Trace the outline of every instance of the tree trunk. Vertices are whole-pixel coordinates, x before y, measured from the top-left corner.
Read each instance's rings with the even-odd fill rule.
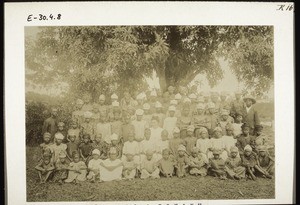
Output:
[[[165,69],[161,69],[163,70],[157,70],[157,75],[159,79],[160,89],[163,93],[164,92],[167,90],[167,81],[165,73]]]

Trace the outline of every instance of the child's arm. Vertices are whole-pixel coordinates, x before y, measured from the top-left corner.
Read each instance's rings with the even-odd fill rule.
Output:
[[[48,171],[52,171],[56,168],[55,167],[52,163],[49,168],[45,170]]]
[[[83,156],[82,152],[82,151],[83,150],[79,149],[80,156],[85,162],[86,158]]]
[[[42,166],[42,164],[44,162],[39,163],[35,168],[36,170],[44,172],[45,171],[46,171]]]

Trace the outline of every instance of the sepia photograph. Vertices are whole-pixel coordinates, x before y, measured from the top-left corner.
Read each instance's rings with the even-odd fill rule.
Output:
[[[293,23],[294,3],[232,2],[57,2],[5,3],[5,32],[4,105],[5,134],[5,188],[7,204],[76,205],[84,204],[157,205],[260,204],[282,204],[295,202],[295,166],[294,45]]]
[[[26,163],[27,202],[74,201],[127,201],[232,199],[275,199],[275,180],[274,105],[274,41],[273,26],[164,26],[152,26],[25,26]]]

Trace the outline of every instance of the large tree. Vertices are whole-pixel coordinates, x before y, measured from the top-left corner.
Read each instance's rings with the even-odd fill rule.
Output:
[[[238,80],[259,94],[269,89],[273,81],[273,28],[265,26],[99,26],[89,27],[83,26],[81,27],[42,27],[35,39],[26,38],[26,82],[45,86],[67,82],[70,87],[70,93],[81,93],[88,90],[95,99],[102,92],[123,91],[125,87],[130,90],[138,89],[145,86],[144,77],[151,76],[154,69],[159,77],[161,89],[165,90],[168,85],[186,85],[199,74],[205,74],[211,87],[224,77],[217,58],[224,57],[228,60],[230,67],[236,75]]]

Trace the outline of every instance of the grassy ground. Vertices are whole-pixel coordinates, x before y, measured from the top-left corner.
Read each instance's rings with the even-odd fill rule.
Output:
[[[41,184],[38,183],[38,176],[34,169],[39,158],[37,147],[27,147],[26,152],[27,168],[26,172],[27,178],[27,201],[116,201],[141,201],[164,200],[194,200],[217,199],[269,199],[275,197],[275,184],[274,179],[270,180],[268,179],[260,178],[256,181],[244,180],[237,181],[231,180],[222,181],[216,178],[208,176],[203,178],[190,176],[183,178],[166,178],[147,180],[138,179],[131,181],[126,181],[97,183],[93,184],[88,182],[84,182],[76,185],[72,184],[65,184],[61,185],[53,183]],[[268,121],[274,119],[274,106],[268,103],[261,103],[257,105],[262,121]],[[266,134],[268,144],[274,145],[274,135],[272,127],[264,127],[264,133]],[[269,153],[274,156],[274,149]]]
[[[230,180],[223,181],[213,177],[208,176],[203,178],[199,177],[189,176],[185,178],[167,178],[143,180],[139,179],[131,181],[108,182],[100,183],[95,183],[83,182],[77,185],[71,184],[65,184],[61,185],[53,183],[41,184],[38,183],[38,176],[34,169],[38,157],[37,152],[37,148],[33,147],[27,147],[27,201],[125,201],[134,200],[138,201],[147,200],[184,200],[217,199],[265,199],[274,198],[275,194],[275,188],[274,179],[270,180],[268,179],[260,178],[256,181],[246,180],[242,180],[238,181]]]

